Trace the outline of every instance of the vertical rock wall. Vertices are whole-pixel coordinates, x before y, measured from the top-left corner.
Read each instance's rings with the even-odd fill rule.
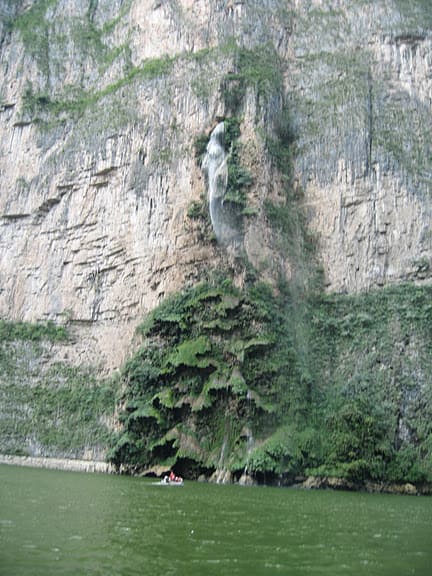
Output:
[[[432,55],[431,14],[425,2],[317,2],[298,3],[295,31],[293,35],[287,81],[296,115],[299,153],[297,165],[299,184],[303,189],[311,227],[317,233],[328,289],[334,291],[362,291],[391,282],[431,280],[432,237],[430,233],[432,157],[430,144],[432,91],[431,77]]]
[[[96,363],[108,369],[118,366],[128,350],[134,329],[141,317],[167,294],[198,280],[207,268],[221,266],[225,252],[200,236],[197,225],[188,216],[188,208],[204,191],[204,179],[194,156],[195,138],[210,131],[227,112],[225,97],[226,79],[238,69],[238,48],[251,51],[271,47],[284,69],[284,91],[296,132],[296,183],[317,240],[329,291],[358,291],[393,281],[429,279],[432,248],[430,231],[431,31],[424,3],[383,0],[375,3],[315,0],[305,2],[218,0],[21,1],[0,0],[0,74],[3,79],[0,92],[0,317],[24,320],[52,319],[69,323],[78,338],[69,353],[80,363]],[[262,207],[266,197],[279,195],[279,182],[265,153],[263,133],[271,124],[271,115],[281,107],[281,91],[267,82],[263,89],[249,64],[249,91],[241,106],[242,138],[255,183],[249,194],[257,214],[248,220],[244,246],[254,265],[273,257],[270,231]],[[266,89],[265,106],[259,93]]]

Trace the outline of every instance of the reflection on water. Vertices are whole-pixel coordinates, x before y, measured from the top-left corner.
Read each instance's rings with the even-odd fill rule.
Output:
[[[160,487],[142,479],[102,475],[73,473],[0,466],[0,576],[103,575],[235,575],[288,574],[292,576],[309,575],[430,576],[432,561],[432,499],[424,497],[356,494],[337,492],[310,492],[288,489],[242,487],[187,483],[181,488]]]

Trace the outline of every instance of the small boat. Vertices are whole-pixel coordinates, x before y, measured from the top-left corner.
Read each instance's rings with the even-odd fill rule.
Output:
[[[166,475],[158,482],[154,482],[153,484],[163,486],[183,486],[183,478],[179,476],[177,476],[172,473],[169,475],[170,476]]]
[[[161,479],[159,483],[157,483],[158,485],[165,486],[183,486],[183,479],[175,480],[169,480],[171,479],[164,480],[166,479]]]

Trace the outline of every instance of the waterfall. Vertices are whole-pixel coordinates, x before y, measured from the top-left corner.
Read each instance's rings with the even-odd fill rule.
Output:
[[[229,445],[229,423],[227,420],[225,423],[225,428],[226,428],[218,464],[216,469],[211,478],[211,480],[219,484],[224,484],[232,482],[232,474],[225,466],[226,457]]]
[[[227,433],[224,438],[221,450],[218,466],[214,476],[216,483],[221,484],[226,483],[227,474],[227,470],[225,470],[224,465],[227,450],[228,446],[228,438]]]
[[[208,180],[208,194],[210,217],[214,231],[219,241],[220,231],[221,233],[218,212],[218,207],[223,203],[223,199],[227,188],[228,180],[228,175],[227,156],[224,146],[224,122],[220,122],[212,132],[207,146],[206,153],[203,162],[203,169],[206,171]]]
[[[235,247],[239,247],[241,243],[241,223],[239,217],[235,212],[232,205],[228,202],[224,204],[225,195],[227,190],[228,182],[228,162],[229,154],[225,151],[224,138],[225,131],[224,122],[219,122],[212,132],[207,147],[202,166],[203,170],[207,174],[208,192],[209,212],[212,225],[217,241],[224,246],[231,245]]]
[[[255,442],[252,430],[250,426],[247,426],[245,430],[246,440],[246,462],[245,467],[239,481],[239,484],[244,485],[251,484],[253,481],[251,477],[248,473],[248,468],[249,464],[250,456],[254,448]],[[247,392],[248,411],[250,412],[251,394],[250,389]]]

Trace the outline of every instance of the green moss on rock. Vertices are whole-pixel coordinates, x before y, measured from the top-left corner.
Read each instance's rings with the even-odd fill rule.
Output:
[[[111,431],[107,422],[112,421],[115,407],[115,382],[110,380],[99,381],[94,370],[69,366],[52,358],[52,345],[61,346],[70,339],[66,329],[51,322],[44,324],[17,323],[0,321],[0,453],[53,456],[80,457],[89,449],[102,454],[111,442]]]

